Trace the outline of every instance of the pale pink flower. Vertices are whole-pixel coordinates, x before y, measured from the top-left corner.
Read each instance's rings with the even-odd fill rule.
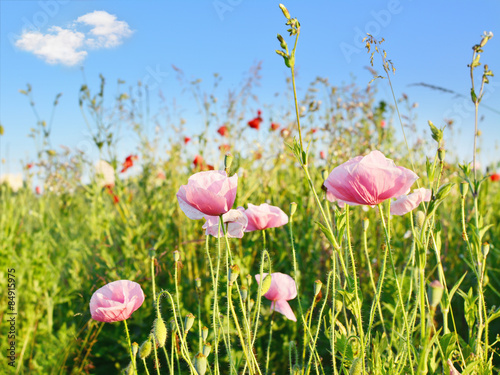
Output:
[[[102,187],[108,186],[113,187],[115,184],[115,171],[113,167],[107,162],[103,160],[99,160],[96,165],[95,170],[96,181],[99,186]]]
[[[90,302],[90,310],[92,319],[102,322],[111,322],[122,321],[128,319],[134,311],[140,307],[144,301],[144,293],[138,283],[126,280],[119,280],[107,284],[95,292],[92,296]]]
[[[248,223],[247,217],[244,213],[234,209],[231,209],[226,213],[222,215],[222,217],[226,230],[228,238],[242,238]],[[219,220],[220,222],[219,216],[205,216],[206,221],[204,225],[203,224],[203,229],[206,229],[206,235],[211,235],[218,238]],[[224,231],[221,227],[220,236],[223,237],[224,235]]]
[[[245,232],[248,232],[270,228],[279,227],[284,225],[288,223],[288,216],[278,207],[274,206],[264,203],[258,206],[249,203],[246,210],[242,207],[238,207],[238,210],[244,213],[248,219],[248,225],[246,228]]]
[[[219,216],[229,211],[233,206],[236,195],[238,178],[236,174],[231,177],[227,177],[226,171],[206,171],[196,173],[189,178],[187,185],[182,185],[177,194],[177,198],[181,209],[190,219],[197,220],[207,216]]]
[[[419,188],[414,190],[411,194],[407,195],[403,195],[397,198],[397,200],[391,203],[390,213],[393,215],[397,215],[399,216],[404,215],[419,206],[422,201],[426,202],[430,201],[432,195],[431,190],[423,188]]]
[[[327,190],[327,199],[331,201],[337,201],[346,203],[350,205],[367,205],[374,206],[388,199],[401,196],[408,193],[411,186],[419,177],[413,172],[403,167],[398,167],[391,159],[387,159],[380,151],[374,150],[364,157],[358,156],[335,168],[330,174],[324,183]]]
[[[287,318],[294,321],[297,321],[296,317],[287,301],[293,299],[297,296],[297,291],[296,284],[292,277],[286,274],[281,273],[271,273],[271,285],[268,291],[263,296],[272,301],[271,306],[271,310],[274,310],[282,314]],[[260,274],[255,275],[256,280],[260,285]],[[263,278],[267,277],[267,273],[263,273]]]

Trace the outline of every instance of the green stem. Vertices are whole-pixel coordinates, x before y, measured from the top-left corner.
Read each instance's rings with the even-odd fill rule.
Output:
[[[134,371],[134,374],[137,374],[137,372],[135,358],[133,355],[132,350],[132,346],[129,333],[128,327],[126,319],[124,320],[123,320],[125,327],[126,334],[129,347],[129,351]]]

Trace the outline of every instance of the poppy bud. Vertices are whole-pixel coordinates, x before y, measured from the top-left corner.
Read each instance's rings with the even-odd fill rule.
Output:
[[[271,286],[272,278],[271,274],[268,274],[264,279],[261,285],[261,294],[263,295],[267,293]]]
[[[196,277],[195,282],[196,289],[199,289],[197,290],[201,289],[201,278],[197,278]]]
[[[190,313],[186,315],[185,320],[185,331],[188,332],[192,327],[194,323],[195,317],[192,313]]]
[[[229,171],[234,158],[232,154],[226,152],[224,161],[225,169],[226,172],[229,176]]]
[[[460,185],[460,191],[463,198],[467,195],[469,187],[469,186],[468,182],[464,181],[462,181]]]
[[[230,265],[229,276],[229,284],[232,285],[237,279],[239,275],[240,271],[239,265],[235,264],[231,266]]]
[[[139,356],[141,360],[143,360],[147,358],[151,353],[152,349],[152,344],[150,339],[148,336],[148,338],[140,347],[139,352]]]
[[[361,375],[362,373],[362,359],[360,358],[355,358],[352,362],[351,366],[349,370],[349,375]]]
[[[163,347],[165,344],[167,336],[167,329],[165,324],[161,316],[157,316],[159,317],[155,320],[153,332],[154,332],[155,339],[158,345],[158,347]]]
[[[125,369],[124,369],[122,373],[125,375],[134,375],[134,368],[132,363],[131,361]]]
[[[293,202],[290,205],[290,216],[292,217],[296,211],[297,207],[297,203]]]
[[[174,261],[177,262],[180,260],[180,252],[177,250],[176,249],[173,253]]]
[[[369,222],[370,223],[368,218],[364,218],[362,224],[364,232],[365,231],[367,231],[369,226]]]
[[[253,280],[253,279],[251,275],[247,275],[247,282],[249,288],[252,284]]]
[[[425,219],[425,213],[422,211],[420,210],[416,212],[415,217],[417,227],[421,229],[424,223]]]
[[[316,280],[314,283],[314,295],[317,296],[320,292],[322,288],[322,284],[323,285],[321,281],[320,280]]]
[[[279,6],[285,17],[289,20],[290,20],[290,15],[287,9],[283,4],[279,4]]]
[[[444,160],[446,153],[446,149],[445,151],[444,147],[440,147],[438,150],[438,157],[440,161],[444,161]]]
[[[132,349],[133,357],[136,357],[137,353],[139,349],[139,345],[135,342],[133,343],[132,344]]]
[[[243,301],[247,301],[246,300],[248,296],[248,292],[247,287],[243,286],[242,286],[240,290],[241,297]]]
[[[437,307],[441,300],[443,293],[444,289],[442,285],[438,280],[434,280],[434,281],[430,283],[428,291],[430,304],[434,309]]]

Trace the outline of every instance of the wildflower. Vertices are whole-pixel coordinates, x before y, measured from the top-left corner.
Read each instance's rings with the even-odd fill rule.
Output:
[[[193,164],[195,168],[200,170],[201,171],[214,170],[214,167],[211,165],[206,164],[202,156],[198,155],[196,155],[193,161]]]
[[[0,177],[0,184],[5,183],[11,188],[13,192],[16,192],[23,187],[23,179],[21,174],[5,174]]]
[[[41,195],[41,190],[40,186],[36,186],[35,189],[35,191],[37,195]]]
[[[326,155],[324,151],[320,151],[320,158],[324,160],[326,159]]]
[[[242,238],[249,222],[247,216],[242,212],[238,210],[232,209],[226,213],[222,215],[223,222],[225,226],[228,238]],[[206,235],[211,235],[214,237],[223,237],[224,235],[223,229],[218,233],[220,220],[218,216],[205,216],[206,221],[204,225],[203,224],[203,229],[206,229]]]
[[[96,182],[100,187],[111,186],[111,187],[115,185],[115,173],[114,169],[110,164],[103,160],[99,160],[96,165],[95,171],[96,175]]]
[[[270,288],[268,290],[263,296],[272,301],[271,306],[271,310],[274,310],[282,314],[287,318],[296,322],[296,318],[290,306],[287,301],[294,299],[297,295],[297,291],[295,281],[289,275],[277,272],[271,274],[272,279]],[[255,275],[256,280],[260,285],[260,274]],[[263,278],[267,277],[267,273],[263,273]]]
[[[188,184],[181,186],[177,193],[177,197],[181,210],[191,219],[197,220],[207,216],[219,216],[228,212],[233,205],[235,200],[238,180],[237,173],[231,177],[228,177],[225,171],[207,171],[195,173],[188,180]]]
[[[258,206],[249,203],[246,210],[242,207],[238,207],[238,210],[244,213],[248,219],[248,224],[246,227],[245,232],[249,232],[259,230],[263,230],[269,228],[279,227],[284,225],[288,223],[288,216],[278,207],[274,206],[264,203]]]
[[[28,170],[32,168],[33,167],[33,163],[28,163],[26,166],[26,167]]]
[[[123,167],[121,171],[121,173],[123,173],[133,166],[135,160],[139,159],[137,155],[130,155],[128,156],[127,156],[122,166]]]
[[[115,205],[116,204],[119,203],[119,199],[117,195],[115,194],[113,190],[113,186],[111,185],[106,185],[104,187],[108,193],[109,194],[113,197],[113,201]]]
[[[280,133],[283,138],[287,138],[291,133],[289,129],[285,128],[283,129],[282,129]]]
[[[223,144],[219,146],[219,150],[223,152],[224,152],[224,153],[229,151],[231,147],[229,144]]]
[[[101,288],[94,292],[90,301],[90,310],[92,319],[102,322],[111,322],[122,321],[128,319],[134,311],[140,307],[144,301],[144,294],[139,284],[132,281],[124,280],[119,280],[107,284]]]
[[[500,181],[500,175],[499,173],[495,173],[491,175],[490,176],[490,180],[493,182]]]
[[[271,123],[270,128],[273,131],[277,131],[275,130],[279,129],[280,125],[276,123],[272,122],[274,123]]]
[[[317,128],[313,128],[310,130],[311,134],[315,134],[316,133],[318,129]]]
[[[327,199],[333,202],[335,200],[346,203],[350,205],[368,205],[373,206],[379,204],[385,200],[407,194],[411,186],[419,177],[412,171],[402,167],[397,167],[391,159],[387,159],[380,151],[374,150],[364,157],[358,156],[344,163],[333,170],[325,181],[324,185],[327,190]]]
[[[217,131],[220,135],[224,137],[225,136],[227,135],[228,131],[227,127],[225,126],[221,126]]]
[[[259,130],[260,126],[260,125],[263,120],[261,116],[261,112],[262,111],[258,110],[257,115],[258,116],[248,122],[248,126],[257,130]]]
[[[191,138],[186,136],[185,138],[184,136],[184,144],[187,144],[191,139]]]
[[[404,195],[400,196],[397,200],[391,203],[390,214],[395,215],[402,216],[418,207],[422,201],[429,202],[431,198],[431,190],[423,188],[418,188],[420,189],[415,189],[413,193],[408,195]]]
[[[380,123],[381,128],[384,129],[386,126],[386,121],[384,120],[383,119]]]

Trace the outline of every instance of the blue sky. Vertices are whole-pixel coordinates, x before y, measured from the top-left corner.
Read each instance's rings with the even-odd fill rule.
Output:
[[[196,115],[197,108],[189,95],[182,94],[171,65],[179,66],[189,78],[203,78],[208,90],[214,72],[222,74],[221,92],[238,87],[244,75],[253,64],[262,61],[262,84],[256,91],[262,103],[271,103],[275,92],[283,92],[288,71],[274,51],[279,47],[275,33],[286,34],[283,15],[278,7],[279,1],[236,0],[194,1],[87,1],[42,0],[38,1],[0,1],[0,121],[6,132],[0,139],[0,157],[8,160],[0,165],[0,173],[21,171],[20,159],[34,159],[34,143],[27,135],[36,122],[26,97],[18,93],[30,82],[37,108],[42,118],[49,119],[55,94],[63,93],[53,122],[53,143],[76,147],[89,139],[78,105],[78,93],[83,81],[81,65],[91,89],[97,90],[99,73],[107,79],[109,92],[115,93],[117,80],[122,79],[132,86],[139,80],[148,82],[152,90],[152,109],[153,113],[159,88],[170,102],[176,96],[188,114],[187,132],[200,132],[203,125]],[[486,46],[481,62],[486,62],[494,72],[500,74],[500,30],[496,30],[500,14],[500,3],[492,1],[355,1],[347,2],[319,1],[309,2],[294,0],[285,3],[293,17],[297,17],[302,25],[297,55],[298,85],[304,88],[317,76],[326,77],[334,84],[349,83],[353,75],[362,87],[370,81],[372,75],[365,69],[370,60],[360,40],[366,32],[385,38],[384,47],[397,70],[392,79],[397,94],[407,93],[412,102],[418,102],[418,127],[424,130],[428,119],[441,127],[444,118],[455,118],[456,148],[466,161],[472,159],[473,111],[469,100],[411,85],[420,82],[442,86],[468,96],[470,85],[467,66],[472,56],[472,45],[479,42],[483,31],[498,33]],[[482,108],[483,120],[480,125],[483,163],[499,160],[500,115]],[[494,76],[483,104],[500,110],[500,82]],[[379,98],[392,102],[386,82],[379,82]],[[51,47],[46,34],[61,36],[59,47]],[[132,147],[135,139],[125,131],[122,146]],[[26,40],[22,31],[35,33]],[[72,49],[71,43],[80,46]]]

